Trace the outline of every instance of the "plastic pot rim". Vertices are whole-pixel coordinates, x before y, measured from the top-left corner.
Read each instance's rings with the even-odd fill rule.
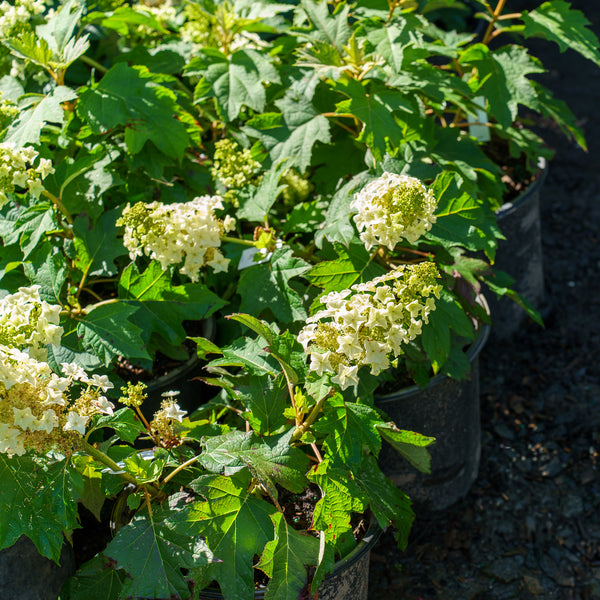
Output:
[[[538,158],[539,176],[516,198],[512,201],[504,204],[496,210],[496,217],[499,220],[507,216],[516,211],[524,204],[535,194],[540,190],[547,176],[549,169],[549,162],[543,157]]]

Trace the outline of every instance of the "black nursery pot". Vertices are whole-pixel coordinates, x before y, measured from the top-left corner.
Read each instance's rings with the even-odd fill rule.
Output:
[[[370,552],[383,532],[373,518],[371,524],[365,535],[353,551],[336,563],[333,572],[328,575],[318,589],[316,597],[320,600],[368,600],[368,583]],[[208,589],[200,591],[198,600],[223,600],[223,596],[220,592]],[[264,600],[265,592],[262,588],[254,593],[254,600]]]
[[[40,555],[32,541],[25,536],[21,536],[13,546],[0,551],[0,599],[5,600],[56,600],[62,586],[66,579],[74,573],[74,557],[71,545],[66,542],[63,546],[59,564]]]
[[[478,357],[488,338],[490,329],[489,325],[482,325],[479,335],[467,351],[472,371],[467,379],[457,380],[440,375],[433,378],[426,388],[411,386],[389,394],[375,396],[375,403],[401,429],[413,431],[436,438],[436,442],[429,447],[431,458],[431,474],[422,473],[412,466],[391,446],[384,444],[379,457],[379,466],[398,488],[407,494],[416,505],[427,510],[443,510],[467,494],[478,473],[481,448],[481,436]]]
[[[540,214],[540,196],[548,169],[547,161],[543,158],[539,160],[540,174],[530,186],[512,202],[506,203],[496,211],[497,222],[506,239],[500,242],[496,255],[495,268],[506,272],[515,279],[514,289],[539,311],[543,308],[545,301],[542,237]],[[492,336],[498,339],[507,339],[517,332],[524,322],[527,316],[526,312],[513,301],[506,297],[494,298],[489,299],[493,327]]]

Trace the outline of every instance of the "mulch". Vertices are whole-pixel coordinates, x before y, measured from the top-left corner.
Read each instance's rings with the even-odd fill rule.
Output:
[[[600,100],[600,68],[569,51],[561,54],[554,44],[532,40],[530,46],[548,69],[539,79],[569,105],[587,136],[589,152],[580,150],[546,122],[539,122],[538,131],[557,152],[542,191],[541,205],[546,293],[551,307],[542,328],[528,321],[509,341],[490,338],[480,357],[481,404],[483,436],[479,475],[467,496],[445,511],[429,512],[419,507],[407,550],[399,552],[390,533],[385,534],[371,554],[370,600],[435,600],[575,600],[600,599],[600,307],[600,121],[597,110]],[[600,3],[575,0],[571,4],[584,12],[600,36]]]

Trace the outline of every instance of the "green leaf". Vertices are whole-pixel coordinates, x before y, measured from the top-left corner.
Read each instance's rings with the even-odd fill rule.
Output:
[[[207,565],[213,557],[201,537],[194,537],[178,533],[165,521],[162,512],[156,507],[151,515],[138,515],[128,524],[121,529],[105,549],[104,555],[116,562],[116,566],[126,571],[129,577],[125,579],[121,593],[121,597],[163,598],[178,597],[187,597],[189,592],[182,570]]]
[[[64,57],[65,51],[68,48],[85,8],[76,0],[68,0],[60,5],[59,9],[50,16],[45,23],[36,27],[36,33],[39,37],[47,42],[50,48],[57,57]],[[71,61],[66,62],[68,65]]]
[[[94,221],[104,210],[103,202],[99,200],[106,191],[121,182],[118,176],[110,172],[107,168],[117,157],[117,153],[105,153],[103,148],[98,147],[98,151],[92,154],[80,152],[73,162],[63,161],[57,168],[53,178],[60,183],[58,195],[61,199],[66,209],[72,214],[86,213]]]
[[[210,340],[206,338],[200,337],[191,337],[190,340],[196,344],[196,352],[197,356],[201,359],[205,359],[209,354],[223,354],[220,348]]]
[[[137,417],[134,411],[128,407],[124,407],[114,412],[114,415],[102,415],[95,417],[91,427],[88,428],[88,433],[101,428],[110,428],[114,430],[122,441],[133,444],[141,433],[146,431],[145,427]]]
[[[367,91],[367,86],[354,79],[342,79],[334,85],[338,91],[349,98],[336,104],[336,111],[340,113],[351,113],[363,122],[363,127],[357,139],[366,143],[372,153],[375,160],[380,161],[386,153],[399,145],[404,138],[404,131],[392,116],[393,112],[400,109],[412,111],[413,107],[396,92],[384,91]]]
[[[213,367],[234,366],[242,367],[249,375],[262,375],[269,374],[274,377],[280,372],[280,367],[276,359],[268,355],[264,349],[265,345],[263,340],[260,339],[238,338],[229,346],[222,348],[223,358],[219,358],[211,361],[207,366],[209,370]]]
[[[248,135],[259,139],[268,151],[272,162],[275,164],[287,158],[286,167],[297,167],[300,172],[304,172],[310,164],[314,146],[317,141],[327,144],[331,141],[329,121],[317,111],[308,98],[297,91],[289,91],[284,98],[275,102],[282,114],[270,113],[251,119],[243,129]]]
[[[300,493],[305,487],[307,482],[305,473],[309,465],[308,457],[300,450],[289,445],[294,430],[290,429],[286,434],[264,438],[252,432],[232,431],[223,435],[205,439],[203,445],[205,449],[200,456],[199,461],[205,468],[214,473],[234,474],[247,466],[255,479],[265,487],[274,498],[278,497],[276,485],[280,485],[293,492]]]
[[[313,429],[316,433],[326,436],[324,444],[329,457],[338,457],[345,465],[354,466],[359,466],[365,455],[365,449],[369,450],[373,455],[377,456],[381,447],[381,440],[376,424],[382,421],[377,412],[368,406],[345,401],[339,393],[326,400],[323,406],[323,416],[313,425]]]
[[[451,343],[449,323],[436,311],[432,311],[429,316],[429,322],[423,325],[421,336],[421,340],[423,348],[431,364],[434,374],[437,374],[445,363],[449,355]]]
[[[551,91],[535,81],[535,87],[538,95],[539,105],[539,110],[542,115],[550,118],[556,122],[566,136],[572,138],[580,147],[586,151],[588,150],[583,130],[577,124],[577,119],[565,102],[555,97]]]
[[[201,571],[191,570],[192,579],[208,581],[215,579],[219,584],[223,595],[229,600],[247,600],[254,595],[254,557],[261,554],[266,543],[273,538],[274,530],[270,515],[275,512],[274,506],[248,492],[250,476],[247,471],[228,477],[211,475],[202,477],[190,483],[190,487],[203,495],[206,501],[193,503],[175,526],[177,531],[205,538],[216,560]]]
[[[177,96],[172,90],[160,84],[161,78],[142,66],[130,67],[123,63],[117,63],[104,76],[98,84],[82,93],[77,105],[77,112],[90,126],[95,134],[104,134],[110,129],[121,126],[125,127],[125,140],[129,153],[136,154],[141,151],[146,141],[151,140],[159,150],[170,157],[181,159],[189,141],[185,125],[174,118],[178,111]]]
[[[241,274],[238,289],[241,298],[240,311],[253,314],[259,316],[268,307],[280,322],[287,323],[300,319],[305,319],[307,315],[301,297],[289,284],[290,279],[305,273],[311,267],[304,260],[293,255],[293,251],[288,245],[274,251],[268,262],[245,269]]]
[[[339,244],[334,246],[339,258],[331,261],[323,261],[315,265],[305,276],[312,284],[322,288],[325,293],[333,291],[341,291],[349,288],[355,284],[370,280],[385,273],[384,268],[370,260],[370,255],[361,244],[352,244],[347,248]]]
[[[339,242],[347,247],[356,236],[356,230],[351,221],[351,216],[350,205],[353,199],[353,195],[365,182],[368,176],[366,171],[343,185],[336,191],[331,200],[324,219],[324,227],[318,231],[315,236],[315,242],[319,248],[323,247],[323,242],[324,238],[333,243]]]
[[[297,532],[286,522],[281,513],[276,513],[271,516],[275,529],[275,539],[267,543],[257,567],[261,569],[271,578],[265,591],[264,600],[296,600],[300,597],[301,591],[309,586],[309,580],[307,567],[317,565],[319,561],[319,554],[320,544],[318,539],[306,533]]]
[[[96,556],[82,566],[74,576],[67,580],[61,591],[69,600],[118,600],[126,575],[123,571],[113,569],[109,561],[101,556]]]
[[[155,457],[149,460],[145,458],[138,453],[134,453],[124,459],[124,466],[126,471],[135,477],[137,481],[143,484],[157,481],[162,473],[166,462],[165,458]]]
[[[13,54],[27,61],[30,61],[39,66],[46,68],[52,68],[54,54],[50,48],[47,40],[38,38],[33,32],[26,31],[18,37],[14,36],[10,39],[3,39],[2,42],[11,50]]]
[[[322,494],[314,509],[312,528],[322,532],[328,542],[336,546],[341,555],[348,553],[355,544],[351,519],[353,513],[362,514],[366,508],[365,502],[369,499],[354,481],[349,471],[333,461],[325,459],[315,468],[309,472],[309,479],[320,487]]]
[[[280,193],[286,187],[283,185],[279,185],[279,181],[284,172],[288,168],[285,161],[281,161],[275,167],[264,173],[258,186],[250,190],[250,197],[245,200],[240,200],[240,207],[237,213],[238,218],[242,218],[249,221],[264,222],[277,198]]]
[[[468,49],[461,55],[460,62],[476,67],[478,71],[479,86],[476,94],[485,96],[489,106],[489,114],[497,120],[502,127],[508,128],[516,118],[518,113],[518,104],[537,110],[537,96],[532,82],[528,78],[528,74],[544,72],[543,68],[530,56],[525,48],[515,45],[505,46],[492,52],[482,44],[476,44]]]
[[[48,352],[47,362],[55,372],[59,373],[61,370],[60,364],[64,362],[69,363],[73,362],[85,369],[89,371],[97,369],[101,366],[100,360],[92,354],[88,353],[81,353],[75,352],[71,349],[64,346],[65,345],[57,346],[49,345]],[[64,326],[62,320],[60,324]]]
[[[69,459],[55,461],[51,459],[41,460],[36,457],[28,455],[8,457],[4,453],[0,457],[0,505],[4,508],[0,513],[0,549],[10,546],[22,535],[29,537],[42,555],[58,562],[65,539],[78,524],[77,503],[83,492],[83,480]]]
[[[27,97],[26,105],[21,108],[19,115],[11,124],[7,130],[4,141],[11,142],[20,148],[29,144],[38,144],[40,140],[40,135],[46,123],[55,123],[62,126],[65,122],[65,112],[60,103],[77,99],[77,93],[65,86],[58,86],[47,96],[37,95]]]
[[[432,187],[433,192],[438,204],[435,214],[437,219],[431,230],[424,236],[448,249],[457,246],[462,246],[472,251],[483,250],[493,254],[497,246],[496,238],[502,236],[497,226],[495,216],[491,209],[474,198],[466,191],[459,175],[450,171],[444,171],[436,179]]]
[[[126,37],[140,26],[145,27],[157,32],[166,33],[166,31],[156,19],[150,14],[136,10],[128,6],[120,6],[110,14],[99,12],[95,12],[87,15],[85,21],[90,22],[97,23],[102,27],[115,30],[121,36]]]
[[[282,231],[284,234],[297,233],[314,233],[321,225],[325,220],[325,216],[323,210],[323,204],[319,199],[311,202],[304,202],[300,204],[296,204],[291,211],[286,217],[285,221],[282,225]]]
[[[282,413],[289,403],[288,388],[285,380],[282,375],[275,379],[262,377],[250,376],[248,384],[237,387],[238,395],[249,412],[244,415],[245,418],[256,432],[262,435],[272,435],[288,422]]]
[[[426,436],[415,432],[398,429],[395,424],[391,423],[379,424],[377,427],[383,438],[388,442],[412,465],[420,471],[426,473],[431,473],[431,457],[427,447],[435,442],[435,438]]]
[[[113,261],[127,252],[118,236],[118,229],[115,223],[120,215],[118,208],[110,211],[105,211],[96,222],[92,223],[87,215],[79,215],[75,220],[73,227],[74,238],[73,243],[76,253],[74,264],[82,273],[88,276],[105,276],[109,277],[115,275],[118,271]]]
[[[114,303],[101,305],[92,309],[83,319],[78,319],[77,335],[81,342],[82,349],[91,349],[107,367],[117,355],[125,356],[129,358],[143,358],[150,359],[150,355],[144,347],[141,335],[143,331],[131,322],[130,318],[136,309],[123,303]]]
[[[367,38],[375,47],[377,54],[383,57],[396,73],[401,73],[404,54],[404,48],[410,41],[407,24],[407,21],[399,20],[396,22],[386,23],[384,27],[379,27],[369,32]]]
[[[269,55],[251,49],[237,50],[228,56],[214,51],[204,57],[206,61],[206,68],[199,72],[204,76],[195,90],[195,100],[200,101],[210,97],[215,97],[222,117],[228,122],[238,117],[243,105],[262,113],[266,102],[266,94],[263,82],[280,83],[279,74],[267,57]],[[195,64],[193,60],[186,71],[187,74],[199,74],[194,72]]]
[[[459,302],[448,290],[444,288],[441,293],[440,298],[435,301],[435,312],[440,319],[443,319],[447,326],[453,330],[460,336],[466,340],[472,340],[475,334],[473,324],[471,320],[467,315]]]
[[[522,17],[525,28],[523,32],[525,37],[540,36],[557,44],[562,52],[568,49],[574,50],[600,67],[600,54],[598,50],[600,44],[597,37],[589,27],[590,23],[582,12],[571,7],[569,3],[563,0],[553,0],[543,3],[532,12],[524,11]]]
[[[260,335],[268,345],[264,350],[276,358],[287,377],[292,384],[296,384],[300,379],[304,379],[307,373],[306,356],[304,350],[298,342],[295,336],[286,331],[282,334],[278,333],[274,328],[250,315],[242,313],[235,313],[226,317],[227,318],[240,322]]]
[[[40,201],[20,213],[12,235],[19,236],[19,242],[23,252],[23,259],[28,258],[31,253],[36,249],[47,231],[53,230],[57,225],[56,214],[51,203]]]
[[[314,2],[311,0],[302,0],[302,7],[314,28],[311,37],[323,42],[334,47],[341,54],[351,35],[351,31],[348,22],[349,5],[343,4],[332,14],[330,14],[328,3],[324,1],[318,2]]]
[[[142,336],[150,351],[155,352],[155,346],[159,347],[163,340],[169,344],[180,346],[187,336],[182,324],[183,320],[201,320],[209,317],[227,303],[204,285],[197,283],[190,283],[182,285],[173,285],[170,272],[163,269],[158,261],[152,261],[143,273],[139,272],[136,265],[132,264],[125,268],[119,281],[119,294],[121,301],[135,309],[130,320],[143,330]],[[150,337],[156,333],[161,339],[155,341]]]
[[[29,257],[30,262],[24,263],[23,266],[25,274],[30,280],[32,284],[40,285],[39,295],[41,299],[53,304],[61,304],[62,292],[63,287],[66,281],[67,273],[67,262],[65,256],[48,242],[44,243],[39,243],[35,250]]]
[[[364,458],[364,465],[360,472],[356,474],[355,481],[368,499],[370,510],[383,530],[390,522],[396,527],[395,536],[401,548],[405,549],[408,542],[408,537],[414,517],[409,498],[387,478],[383,474],[372,456]]]

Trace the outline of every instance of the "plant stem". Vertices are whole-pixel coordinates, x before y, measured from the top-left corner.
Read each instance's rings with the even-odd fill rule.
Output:
[[[139,488],[139,483],[135,477],[125,471],[114,461],[107,455],[86,441],[82,440],[83,449],[93,458],[104,464],[117,474],[130,483]]]
[[[428,259],[432,259],[434,255],[431,253],[420,251],[412,248],[404,247],[396,247],[395,250],[397,250],[422,256]]]
[[[497,23],[500,18],[506,2],[506,0],[498,0],[495,10],[491,14],[491,19],[486,30],[482,43],[487,46],[494,35],[494,29]]]
[[[84,55],[80,56],[80,59],[84,62],[93,67],[97,70],[103,72],[101,73],[105,73],[109,70],[106,67],[92,58],[84,54]]]
[[[200,456],[198,455],[181,464],[165,477],[162,484],[165,484],[172,479],[175,475],[183,470],[198,460]]]
[[[42,190],[42,195],[46,196],[47,198],[51,200],[56,207],[65,218],[70,225],[73,225],[73,218],[60,199],[50,192],[47,189]]]
[[[154,438],[152,434],[152,430],[148,422],[145,417],[141,411],[139,406],[135,406],[135,410],[137,414],[146,428],[148,432],[154,441]]]
[[[240,238],[235,238],[228,236],[223,235],[221,238],[222,241],[239,244],[240,245],[251,246],[255,246],[254,242]]]
[[[318,401],[312,409],[308,416],[300,426],[296,428],[292,436],[291,442],[298,441],[302,436],[308,429],[316,419],[323,405],[325,400],[329,396],[327,395]]]

